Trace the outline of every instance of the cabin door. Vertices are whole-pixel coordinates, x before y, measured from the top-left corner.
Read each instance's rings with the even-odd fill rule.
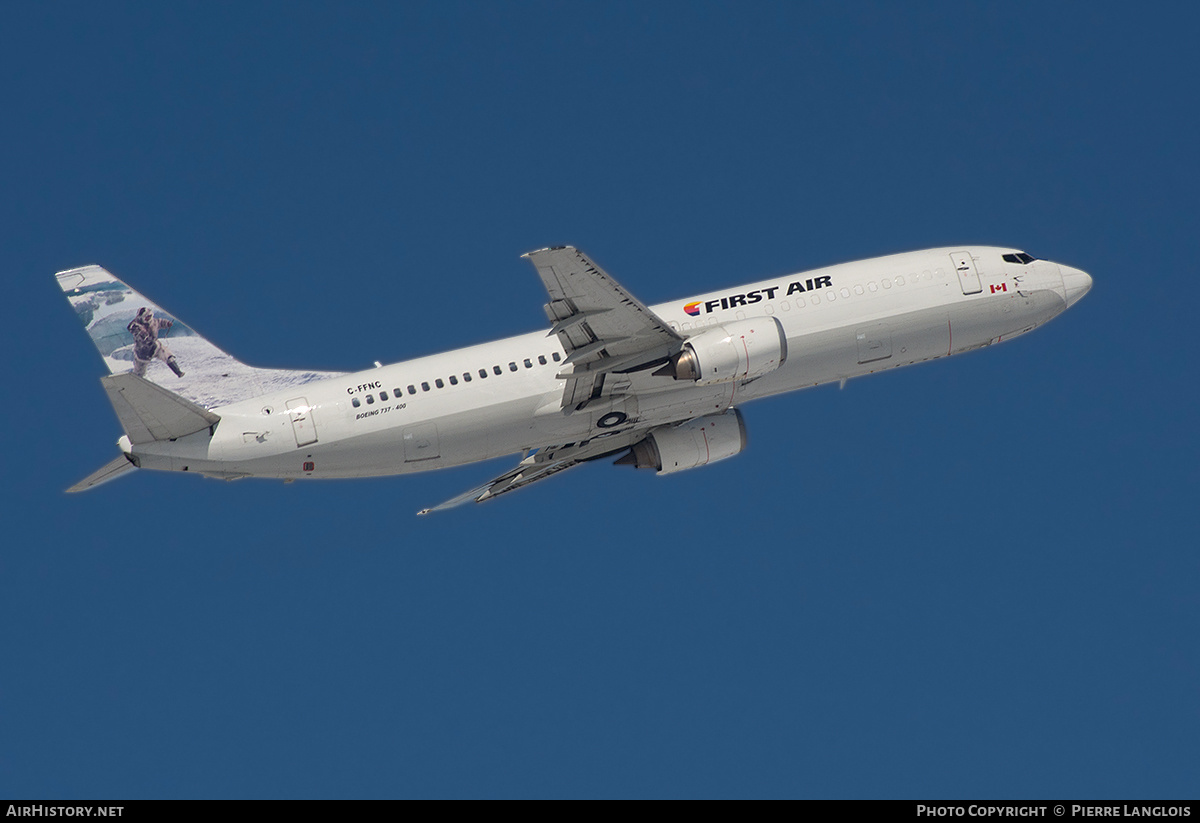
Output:
[[[959,251],[950,255],[959,279],[961,288],[964,295],[975,294],[983,291],[980,278],[972,257],[968,251]]]
[[[290,415],[297,447],[302,447],[316,443],[318,439],[312,415],[312,410],[305,398],[298,398],[287,401],[286,407]]]

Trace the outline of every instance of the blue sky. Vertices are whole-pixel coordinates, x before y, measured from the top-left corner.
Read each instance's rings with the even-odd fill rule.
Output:
[[[0,549],[0,795],[41,797],[666,796],[1195,798],[1200,764],[1196,338],[1192,298],[1198,189],[1195,10],[1188,4],[668,3],[10,4],[1,11],[0,227],[8,304],[4,547]],[[120,429],[97,380],[104,368],[51,277],[59,269],[100,262],[238,358],[262,366],[351,370],[545,327],[543,290],[521,252],[575,243],[647,303],[872,255],[950,244],[1007,244],[1090,271],[1096,286],[1080,305],[1034,334],[986,351],[748,405],[749,450],[734,460],[664,479],[597,463],[493,503],[419,519],[412,514],[505,470],[512,459],[411,477],[288,485],[139,473],[80,496],[62,490],[113,457]]]

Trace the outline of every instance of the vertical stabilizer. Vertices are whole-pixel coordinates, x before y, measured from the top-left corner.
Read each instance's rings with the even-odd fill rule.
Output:
[[[261,369],[245,365],[220,349],[158,305],[150,301],[100,266],[92,265],[60,272],[55,277],[112,374],[132,373],[204,408],[213,408],[281,389],[336,376],[331,372]]]

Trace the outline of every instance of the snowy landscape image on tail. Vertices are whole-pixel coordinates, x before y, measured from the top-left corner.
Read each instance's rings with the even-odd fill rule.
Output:
[[[93,265],[59,272],[56,278],[112,374],[131,372],[207,408],[218,407],[288,387],[302,385],[335,376],[340,373],[305,370],[266,369],[247,366],[220,349],[173,316],[128,286],[102,267]]]

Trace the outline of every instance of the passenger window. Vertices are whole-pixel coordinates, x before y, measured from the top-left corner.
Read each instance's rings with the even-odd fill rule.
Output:
[[[430,391],[430,384],[427,382],[422,382],[421,385],[422,391],[426,392]]]
[[[456,376],[452,374],[449,378],[449,381],[451,385],[456,385],[458,384],[458,380]]]
[[[411,395],[415,395],[416,391],[415,385],[408,385],[407,388],[407,392]]]
[[[467,372],[463,374],[463,380],[466,382],[471,382],[472,378],[471,373]]]
[[[874,280],[868,283],[868,289],[873,293],[878,291],[878,287]]]
[[[902,286],[905,284],[905,280],[903,276],[902,275],[896,277],[896,283],[898,286]]]
[[[488,375],[487,371],[488,370],[480,368],[478,372],[481,379],[485,379]]]
[[[847,299],[851,296],[848,288],[843,287],[840,291],[841,296]]]
[[[357,397],[353,397],[351,401],[353,407],[357,408],[361,406],[361,402]]]
[[[834,302],[837,296],[836,292],[831,290],[832,291],[827,292],[825,296],[828,302]],[[819,302],[819,298],[816,296],[814,296],[814,303]]]
[[[394,398],[399,398],[403,393],[400,388],[394,388],[392,393]]]
[[[502,373],[501,367],[498,365],[494,365],[493,367],[493,371],[495,375],[501,375]]]
[[[540,365],[545,365],[547,364],[547,360],[545,356],[543,355],[539,355],[538,357],[538,361]]]
[[[526,358],[523,362],[524,362],[524,366],[528,369],[528,368],[532,368],[532,364],[531,359]]]
[[[881,282],[882,287],[885,289],[889,289],[892,287],[892,283],[890,279],[883,279]]]
[[[380,394],[380,401],[384,401],[388,400],[388,395],[386,391],[381,391]]]
[[[555,362],[559,362],[560,360],[560,355],[557,351],[552,353],[552,358]]]
[[[518,366],[515,362],[511,362],[510,361],[509,366],[510,371],[515,372],[518,370]]]
[[[860,296],[864,294],[864,290],[861,284],[854,287],[855,294],[860,295]]]
[[[370,405],[374,403],[374,396],[370,394],[369,394],[365,397],[367,405]]]
[[[445,385],[442,379],[438,378],[435,381],[435,386],[439,389],[444,388]]]

